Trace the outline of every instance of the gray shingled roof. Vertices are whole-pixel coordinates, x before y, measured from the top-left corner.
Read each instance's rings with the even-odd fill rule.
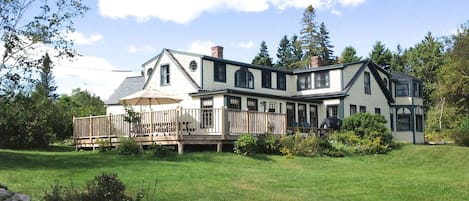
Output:
[[[414,77],[402,72],[395,72],[391,73],[391,79],[394,80],[408,80],[410,79],[419,80],[418,78]]]
[[[134,77],[127,77],[114,92],[109,98],[106,102],[106,105],[111,105],[118,104],[119,99],[134,93],[138,91],[143,89],[144,83],[144,77],[142,76],[136,76]]]

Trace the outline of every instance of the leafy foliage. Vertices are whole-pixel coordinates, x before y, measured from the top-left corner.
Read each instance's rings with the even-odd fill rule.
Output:
[[[287,157],[290,158],[294,156],[326,156],[341,157],[345,155],[342,152],[338,150],[329,142],[327,138],[317,137],[313,135],[303,136],[297,132],[295,135],[282,136],[280,140],[281,152],[283,154]]]
[[[98,142],[97,140],[98,148],[99,152],[105,152],[111,150],[111,142],[108,140],[99,140]]]
[[[171,149],[165,146],[158,144],[154,144],[149,147],[153,156],[161,158],[166,156],[170,153]]]
[[[370,54],[370,57],[373,62],[381,66],[387,66],[391,64],[392,54],[390,50],[386,48],[384,44],[380,41],[377,41],[374,45],[372,50]]]
[[[357,57],[357,53],[354,47],[352,46],[348,46],[342,51],[340,59],[340,63],[348,63],[360,61],[362,58],[358,56]]]
[[[463,120],[459,128],[455,129],[453,129],[452,133],[452,137],[457,145],[465,146],[469,147],[469,118],[467,118]]]
[[[252,64],[260,65],[265,66],[273,67],[273,63],[272,59],[269,54],[268,51],[267,45],[266,45],[265,41],[262,41],[261,43],[259,52],[255,57],[252,62]]]
[[[265,137],[259,138],[257,141],[258,146],[258,150],[263,153],[271,154],[274,153],[278,153],[279,149],[279,139],[277,136],[268,133]]]
[[[118,153],[121,155],[136,155],[142,152],[140,145],[139,145],[133,140],[129,138],[121,138],[120,143],[120,144],[117,148]]]
[[[239,136],[239,137],[234,143],[234,152],[237,154],[249,155],[255,153],[256,153],[257,143],[257,138],[251,135],[247,134],[243,134]]]

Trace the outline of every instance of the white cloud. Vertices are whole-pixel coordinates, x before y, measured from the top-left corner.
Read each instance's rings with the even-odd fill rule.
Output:
[[[104,100],[108,99],[109,97],[119,85],[125,77],[132,76],[136,76],[140,74],[139,72],[124,73],[112,72],[119,69],[102,58],[91,56],[83,56],[71,61],[67,60],[55,61],[53,71],[58,89],[58,93],[65,93],[70,94],[74,88],[78,88],[85,89],[99,96]]]
[[[156,48],[150,45],[146,45],[140,46],[132,45],[128,48],[128,52],[133,54],[136,53],[155,53],[156,49]]]
[[[71,40],[72,40],[78,45],[89,45],[94,43],[102,39],[102,35],[98,34],[93,34],[89,36],[88,37],[79,32],[71,32],[73,33],[68,33],[66,37]]]
[[[102,16],[113,18],[118,18],[135,17],[140,22],[144,22],[152,18],[157,18],[164,21],[170,21],[183,24],[187,24],[198,17],[205,12],[213,12],[219,10],[231,10],[239,12],[260,12],[265,11],[273,7],[280,10],[288,8],[295,8],[299,9],[311,5],[318,9],[332,9],[334,5],[338,2],[343,6],[357,6],[367,0],[189,0],[173,0],[169,1],[165,0],[141,0],[137,1],[129,0],[98,0],[99,11]]]
[[[340,16],[341,14],[341,12],[339,10],[335,9],[331,9],[331,13],[337,16]]]
[[[188,52],[200,54],[205,55],[211,55],[211,47],[215,46],[215,43],[212,41],[195,41],[191,42],[188,48],[185,48]]]
[[[244,48],[249,49],[253,47],[253,42],[254,41],[250,40],[246,42],[241,42],[237,43],[237,46],[241,48]]]

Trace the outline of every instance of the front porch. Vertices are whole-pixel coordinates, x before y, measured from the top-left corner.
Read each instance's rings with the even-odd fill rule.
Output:
[[[231,144],[237,139],[240,134],[265,135],[267,133],[278,135],[282,135],[286,134],[286,115],[277,113],[244,111],[223,108],[215,109],[189,109],[179,108],[172,110],[145,112],[139,113],[139,121],[132,123],[124,121],[125,114],[117,115],[110,115],[83,117],[73,119],[73,137],[76,149],[80,149],[87,148],[94,149],[99,146],[99,142],[104,140],[109,142],[114,147],[120,145],[120,139],[130,137],[141,145],[161,144],[164,145],[177,145],[179,153],[183,153],[184,148],[184,144],[192,144],[217,145],[217,150],[221,151],[223,144]]]

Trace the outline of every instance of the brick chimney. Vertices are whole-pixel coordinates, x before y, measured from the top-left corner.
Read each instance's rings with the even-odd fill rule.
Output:
[[[321,60],[319,56],[314,56],[312,57],[311,58],[311,68],[313,68],[321,66]]]
[[[218,58],[223,58],[223,47],[221,46],[213,46],[215,47],[211,47],[212,56]]]

